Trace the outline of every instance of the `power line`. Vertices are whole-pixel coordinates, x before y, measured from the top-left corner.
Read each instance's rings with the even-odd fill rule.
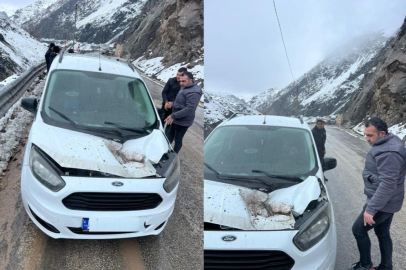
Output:
[[[282,38],[282,40],[284,47],[285,52],[289,67],[293,81],[295,81],[291,67],[291,66],[288,55],[286,47],[284,40],[282,31],[280,23],[278,16],[276,7],[275,0],[273,0],[274,8],[275,12],[279,27],[281,36]]]
[[[282,31],[279,19],[277,12],[275,1],[276,0],[273,0],[274,8],[275,12],[279,27],[282,40],[284,47],[285,52],[289,67],[293,82],[294,83],[295,81],[292,70],[290,62],[287,51],[286,46],[284,40]],[[298,106],[299,108],[298,99],[298,85],[296,85],[296,107],[296,117],[298,117],[298,110],[299,112]]]

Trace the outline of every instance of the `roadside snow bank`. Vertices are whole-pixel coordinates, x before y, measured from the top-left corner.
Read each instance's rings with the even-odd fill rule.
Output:
[[[15,154],[16,150],[21,138],[24,134],[26,129],[34,119],[34,115],[21,107],[21,99],[13,105],[9,110],[4,117],[0,119],[0,176],[7,167],[10,160]],[[40,78],[36,79],[28,90],[23,96],[22,98],[29,97],[34,97],[38,99],[44,87],[45,79],[45,73],[43,73]]]
[[[406,123],[399,123],[388,128],[388,131],[393,134],[396,135],[402,140],[405,138],[406,134]],[[353,131],[357,133],[362,136],[364,136],[364,122],[361,122],[353,128]]]
[[[156,78],[164,83],[167,83],[168,79],[175,76],[178,69],[182,67],[186,67],[190,65],[190,63],[178,63],[166,68],[161,62],[164,57],[158,57],[150,59],[144,59],[144,55],[133,61],[134,65],[141,70],[147,75],[151,77],[155,77]],[[187,69],[193,74],[195,80],[200,87],[204,79],[204,66],[200,64],[199,64]]]

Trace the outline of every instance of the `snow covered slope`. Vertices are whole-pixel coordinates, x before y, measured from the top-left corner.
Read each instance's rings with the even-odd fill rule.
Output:
[[[71,38],[74,20],[75,8],[76,3],[78,4],[77,13],[77,40],[80,42],[95,42],[99,43],[112,42],[132,24],[134,18],[140,15],[141,11],[147,0],[88,0],[84,1],[72,0],[39,0],[33,4],[16,12],[12,18],[32,35],[43,38],[49,38],[60,39]]]
[[[46,44],[41,43],[35,39],[14,23],[6,19],[0,18],[0,81],[14,74],[20,72],[34,64],[44,60],[44,55],[47,49]]]
[[[307,116],[322,116],[339,113],[349,101],[355,90],[357,90],[365,75],[374,71],[373,59],[386,43],[387,37],[380,33],[376,33],[368,35],[362,36],[340,48],[301,77],[296,82],[289,85],[281,90],[273,90],[268,93],[262,93],[258,96],[254,97],[250,103],[253,107],[262,112],[267,111],[268,113],[280,115],[293,115],[295,108],[296,86],[299,86],[299,106],[300,114]]]
[[[205,137],[218,125],[223,121],[228,118],[235,113],[260,114],[259,112],[252,108],[248,106],[244,100],[238,98],[232,94],[224,93],[214,93],[205,91],[204,100],[204,135]]]
[[[37,0],[36,2],[23,8],[19,9],[15,12],[11,18],[17,25],[22,26],[25,22],[33,20],[35,22],[37,22],[43,18],[48,13],[52,11],[53,10],[55,10],[56,6],[50,7],[57,1],[55,0]]]

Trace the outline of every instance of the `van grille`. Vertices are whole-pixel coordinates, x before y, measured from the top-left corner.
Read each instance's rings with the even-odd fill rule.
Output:
[[[62,202],[67,208],[72,210],[93,211],[132,211],[152,209],[157,207],[162,201],[160,194],[150,193],[92,193],[88,192],[86,193],[73,193],[62,200]]]
[[[291,270],[294,264],[294,260],[289,256],[285,253],[281,251],[251,251],[244,251],[238,250],[234,251],[226,250],[204,250],[204,269],[216,269],[220,270],[225,269],[256,269],[279,270]]]

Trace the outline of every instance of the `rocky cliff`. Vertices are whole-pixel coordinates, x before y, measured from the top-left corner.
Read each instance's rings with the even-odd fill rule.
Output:
[[[406,123],[406,19],[396,35],[390,39],[386,46],[381,50],[379,54],[373,62],[371,72],[367,74],[354,94],[348,107],[345,112],[345,118],[350,126],[358,123],[368,116],[375,116],[382,117],[391,126],[400,123]]]

